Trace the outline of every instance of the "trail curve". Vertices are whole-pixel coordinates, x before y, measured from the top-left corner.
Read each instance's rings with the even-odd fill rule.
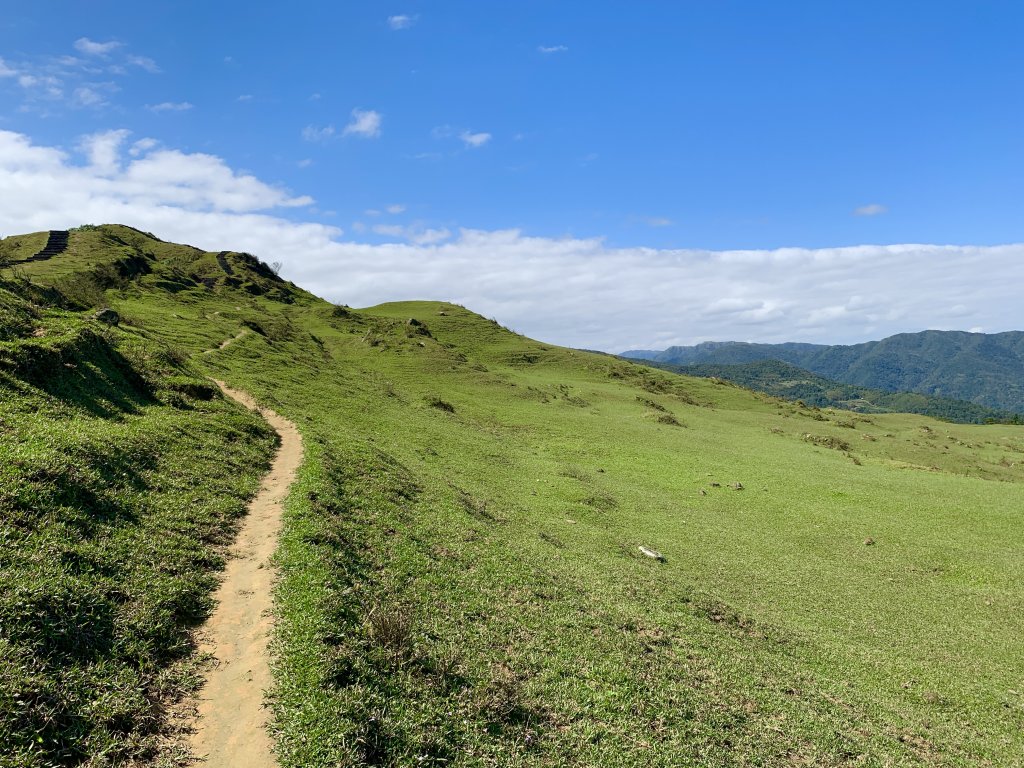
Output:
[[[192,752],[213,768],[275,768],[277,764],[272,751],[273,743],[267,731],[267,713],[263,703],[264,691],[272,684],[266,648],[271,624],[271,591],[274,574],[269,561],[275,550],[281,526],[282,504],[295,477],[303,456],[302,437],[293,423],[268,409],[260,408],[249,395],[216,381],[225,395],[260,413],[280,435],[281,444],[260,490],[249,506],[249,512],[233,545],[222,582],[216,596],[217,607],[201,631],[201,650],[210,653],[216,660],[199,695],[198,713],[191,739]]]

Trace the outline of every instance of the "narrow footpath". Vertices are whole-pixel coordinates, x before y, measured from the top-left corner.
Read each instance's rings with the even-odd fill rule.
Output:
[[[228,560],[224,579],[216,595],[218,606],[201,631],[201,651],[213,654],[215,662],[199,695],[198,714],[191,740],[192,752],[212,768],[274,768],[277,764],[272,751],[272,741],[266,729],[267,712],[263,705],[264,693],[271,683],[267,652],[268,638],[271,625],[271,590],[274,574],[269,561],[275,551],[281,526],[282,504],[295,477],[303,456],[302,438],[295,425],[269,409],[260,408],[249,395],[216,381],[225,395],[260,413],[280,435],[281,445],[257,495],[252,501]]]

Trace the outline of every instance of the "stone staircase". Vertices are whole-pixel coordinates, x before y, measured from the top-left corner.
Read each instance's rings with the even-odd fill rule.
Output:
[[[44,248],[35,254],[16,263],[24,264],[28,263],[46,260],[62,253],[67,249],[69,240],[69,231],[63,230],[50,230],[47,242]]]
[[[216,258],[220,266],[227,275],[233,275],[234,271],[231,265],[226,258],[229,251],[222,251],[216,254]]]

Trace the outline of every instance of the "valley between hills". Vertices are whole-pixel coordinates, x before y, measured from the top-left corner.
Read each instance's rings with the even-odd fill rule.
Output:
[[[299,766],[1010,766],[1024,764],[1024,525],[1024,428],[1015,424],[961,424],[916,414],[858,412],[787,400],[717,378],[698,377],[524,338],[463,306],[435,301],[400,302],[359,309],[332,304],[283,279],[254,255],[173,244],[127,226],[105,225],[0,240],[0,697],[0,767],[195,765],[194,737],[218,651],[203,644],[227,568],[246,554],[232,549],[279,450],[282,429],[221,393],[219,380],[297,427],[303,456],[282,503],[276,552],[256,564],[272,570],[266,694],[267,765]]]

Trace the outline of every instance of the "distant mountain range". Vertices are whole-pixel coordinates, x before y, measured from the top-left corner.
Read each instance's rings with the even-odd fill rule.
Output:
[[[735,364],[718,364],[710,363],[678,366],[654,361],[643,361],[650,365],[688,375],[724,379],[754,390],[821,408],[834,407],[865,413],[914,413],[959,423],[1024,423],[1024,415],[988,407],[965,401],[912,392],[889,392],[840,382],[820,376],[804,369],[776,360],[764,360],[749,363]]]
[[[965,401],[997,410],[1024,413],[1024,332],[1015,331],[993,334],[972,333],[957,331],[925,331],[895,335],[881,340],[852,345],[823,345],[799,343],[759,344],[740,342],[707,342],[693,346],[675,346],[662,351],[633,350],[622,353],[623,357],[676,366],[701,365],[739,365],[771,360],[780,361],[843,384],[890,392],[912,392],[942,398]],[[756,389],[750,382],[756,378],[757,368],[734,374],[750,379],[744,384]],[[722,378],[735,378],[722,372]]]

